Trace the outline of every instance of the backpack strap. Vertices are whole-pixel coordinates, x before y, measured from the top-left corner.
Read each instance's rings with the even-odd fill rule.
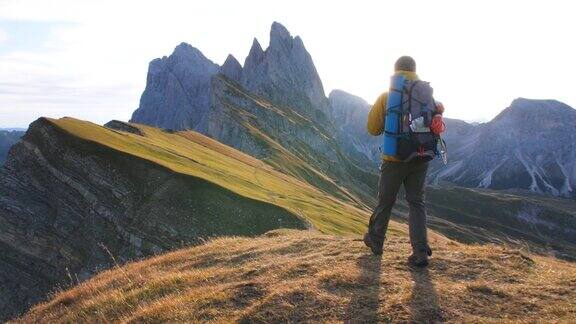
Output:
[[[411,85],[408,91],[408,113],[412,112],[411,111],[412,96],[412,92],[415,86],[418,82],[421,82],[418,80],[414,80]]]

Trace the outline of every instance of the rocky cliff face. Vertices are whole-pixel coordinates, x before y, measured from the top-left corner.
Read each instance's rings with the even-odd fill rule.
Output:
[[[267,98],[282,106],[286,105],[297,109],[301,114],[311,117],[316,120],[322,122],[328,110],[328,105],[320,78],[310,55],[305,48],[301,38],[297,36],[293,38],[286,28],[275,21],[272,26],[270,33],[270,46],[264,51],[256,39],[246,60],[242,75],[241,83],[247,90]]]
[[[171,56],[153,60],[149,66],[146,88],[141,97],[139,108],[133,113],[132,121],[164,128],[181,130],[186,129],[192,129],[202,131],[206,130],[210,101],[210,80],[213,75],[218,73],[219,67],[203,55],[200,51],[186,43],[182,43],[176,47]]]
[[[218,75],[212,79],[212,110],[209,121],[208,134],[215,139],[248,154],[263,160],[283,171],[341,198],[348,199],[359,202],[357,196],[366,201],[373,201],[374,187],[376,179],[371,172],[371,168],[365,169],[359,168],[353,158],[355,151],[350,154],[344,153],[338,143],[339,135],[333,128],[324,128],[322,124],[316,123],[303,116],[295,109],[279,106],[265,98],[254,94],[224,75]]]
[[[196,242],[201,238],[217,235],[246,235],[262,233],[273,228],[284,227],[305,227],[295,216],[278,207],[247,199],[202,179],[179,174],[151,162],[73,136],[45,119],[40,119],[32,124],[23,139],[13,147],[6,163],[0,170],[0,319],[5,319],[19,313],[40,300],[57,287],[84,280],[99,270],[108,268],[116,262],[120,263]],[[130,125],[116,122],[107,124],[121,132],[128,132],[136,136],[143,136]]]
[[[252,93],[266,98],[280,106],[286,106],[296,110],[301,114],[318,122],[327,123],[328,104],[321,81],[310,55],[306,50],[300,37],[292,37],[285,27],[275,21],[270,32],[270,45],[264,51],[259,42],[255,39],[243,67],[231,54],[220,67],[209,60],[198,50],[187,44],[183,43],[176,47],[172,55],[154,60],[150,63],[146,88],[142,95],[139,108],[134,112],[131,121],[171,129],[191,129],[205,133],[210,105],[210,80],[216,73],[220,73],[237,82]]]
[[[438,168],[430,175],[433,182],[444,180],[465,186],[498,189],[523,189],[538,193],[544,193],[558,196],[573,197],[576,193],[576,110],[562,103],[552,100],[532,100],[520,98],[515,100],[511,105],[490,122],[475,126],[462,123],[453,123],[448,125],[447,141],[449,145],[450,163],[448,167]]]
[[[358,97],[340,90],[335,90],[330,93],[329,98],[331,110],[331,115],[333,119],[335,128],[339,134],[340,142],[346,152],[358,152],[364,157],[363,161],[363,165],[374,167],[379,160],[381,155],[379,148],[382,142],[382,137],[371,136],[366,129],[367,118],[371,105],[362,99]]]
[[[220,73],[237,82],[241,82],[240,81],[242,74],[242,67],[235,57],[231,55],[229,55],[223,65],[220,67],[219,72]]]
[[[4,162],[8,154],[9,149],[24,135],[25,131],[14,131],[0,130],[0,167]]]

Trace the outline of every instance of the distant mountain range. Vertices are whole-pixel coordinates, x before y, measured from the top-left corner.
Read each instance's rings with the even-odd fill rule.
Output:
[[[447,143],[449,164],[445,167],[439,160],[433,161],[429,175],[429,183],[436,185],[446,182],[470,188],[521,190],[562,197],[576,197],[576,110],[556,100],[537,100],[518,98],[495,118],[487,123],[468,123],[460,120],[446,118],[447,130],[443,137]],[[347,143],[354,143],[345,150],[357,150],[363,153],[376,165],[380,160],[379,146],[383,138],[368,136],[366,130],[366,122],[370,105],[358,97],[336,90],[329,96],[332,103],[332,113],[336,118],[340,133],[351,136]]]
[[[553,100],[533,100],[518,98],[490,122],[473,126],[453,119],[448,122],[447,140],[450,144],[450,164],[446,167],[440,167],[437,163],[430,176],[432,182],[447,181],[463,186],[497,189],[518,189],[564,197],[576,197],[576,110],[560,102]]]
[[[0,126],[0,131],[10,131],[8,132],[15,131],[26,131],[27,128],[19,127],[5,128],[1,128]]]
[[[1,129],[0,132],[0,167],[4,162],[11,146],[18,142],[23,135],[24,135],[25,131],[19,130],[7,130]]]

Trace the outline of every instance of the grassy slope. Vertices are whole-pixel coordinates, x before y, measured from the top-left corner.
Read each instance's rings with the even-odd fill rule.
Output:
[[[28,322],[104,322],[108,321],[141,322],[177,321],[256,322],[347,321],[351,319],[362,322],[389,321],[453,321],[457,322],[546,321],[576,322],[576,268],[571,264],[550,258],[533,256],[494,245],[471,246],[436,237],[431,241],[435,251],[430,267],[425,271],[407,268],[405,260],[409,247],[407,237],[395,236],[389,240],[383,259],[368,254],[363,244],[347,238],[325,235],[312,231],[277,230],[254,239],[242,238],[220,238],[201,246],[177,251],[104,272],[70,290],[56,294],[49,302],[36,306],[19,321]]]
[[[256,116],[244,107],[238,107],[224,99],[227,116],[246,129],[253,138],[258,139],[263,146],[270,150],[271,155],[264,161],[271,165],[311,184],[318,189],[329,192],[337,198],[349,201],[353,204],[362,208],[366,208],[366,203],[371,204],[375,203],[375,195],[373,191],[376,187],[377,179],[371,172],[359,168],[350,162],[348,156],[344,156],[327,131],[318,124],[303,116],[290,107],[279,108],[266,99],[255,95],[244,89],[238,84],[222,75],[218,75],[218,80],[226,85],[228,95],[234,98],[245,100],[245,103],[252,103],[251,107],[256,107],[266,114]],[[280,133],[273,127],[268,127],[280,121],[284,121],[302,133],[310,133],[322,140],[336,152],[338,163],[326,160],[324,155],[317,152],[307,144],[297,139],[292,139],[290,143],[280,144],[281,139],[286,140],[286,134]],[[346,186],[336,183],[335,178],[345,182]]]
[[[538,253],[551,253],[557,256],[574,260],[576,256],[576,243],[573,232],[576,227],[576,202],[567,199],[480,189],[473,189],[457,187],[429,187],[427,191],[428,207],[430,215],[430,227],[448,236],[461,242],[471,243],[502,242],[523,245]],[[531,223],[519,217],[531,210],[536,210],[542,223]]]
[[[185,175],[190,175],[204,179],[246,197],[275,204],[305,219],[322,232],[338,234],[360,234],[365,230],[369,210],[359,208],[336,198],[288,175],[278,172],[265,163],[192,131],[180,132],[171,134],[155,128],[137,125],[145,134],[145,136],[111,130],[91,123],[70,118],[57,119],[48,119],[53,124],[74,136],[106,146],[158,164]],[[391,226],[391,232],[405,232],[405,226],[394,222]]]

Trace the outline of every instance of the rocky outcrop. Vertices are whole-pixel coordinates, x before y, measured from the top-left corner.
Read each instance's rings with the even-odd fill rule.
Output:
[[[134,134],[142,136],[144,135],[144,132],[140,129],[139,128],[128,123],[116,120],[112,120],[104,125],[104,127],[120,131]]]
[[[202,131],[206,130],[210,101],[210,78],[218,72],[219,67],[207,58],[197,49],[184,42],[176,47],[171,56],[153,60],[149,66],[146,88],[141,96],[139,108],[133,113],[131,121],[171,129],[191,129]]]
[[[153,163],[74,136],[45,119],[40,119],[31,125],[23,139],[13,147],[6,163],[0,170],[0,319],[5,319],[19,313],[45,297],[47,293],[58,287],[84,280],[96,272],[124,262],[197,242],[203,238],[220,235],[245,235],[258,234],[277,227],[306,227],[297,217],[278,207],[246,198],[200,178],[182,175]]]

